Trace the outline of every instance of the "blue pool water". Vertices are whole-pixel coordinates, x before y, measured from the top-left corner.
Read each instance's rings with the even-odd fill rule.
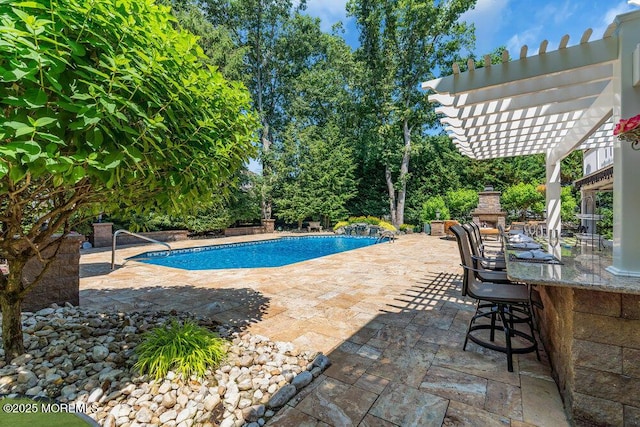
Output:
[[[229,244],[174,250],[169,256],[167,251],[148,252],[128,259],[152,264],[189,270],[198,270],[244,268],[277,267],[376,244],[376,237],[330,236],[307,236],[305,237],[288,237],[263,241]]]

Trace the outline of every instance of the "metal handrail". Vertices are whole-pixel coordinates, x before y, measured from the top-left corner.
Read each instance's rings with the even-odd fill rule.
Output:
[[[171,247],[168,243],[159,241],[127,230],[122,229],[114,232],[112,239],[112,249],[111,266],[111,270],[115,270],[115,256],[117,237],[120,234],[126,234],[145,240],[150,241],[148,242],[159,244],[167,247],[169,251],[168,255],[170,255],[172,251]]]
[[[391,244],[395,239],[395,233],[389,230],[384,230],[386,231],[383,231],[376,241],[376,243],[381,243],[383,239],[387,238]]]

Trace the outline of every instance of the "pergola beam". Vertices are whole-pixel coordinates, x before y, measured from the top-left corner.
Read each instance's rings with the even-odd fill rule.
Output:
[[[572,70],[617,60],[617,40],[611,36],[602,39],[539,55],[533,58],[525,58],[475,70],[427,81],[422,84],[422,89],[433,89],[440,93],[455,94],[523,80],[545,75],[552,75]]]
[[[606,62],[595,66],[572,70],[552,76],[547,75],[537,76],[529,79],[517,81],[517,84],[500,85],[454,95],[444,92],[429,95],[429,100],[447,106],[459,107],[485,103],[494,100],[522,96],[526,96],[548,90],[554,90],[570,86],[580,86],[587,83],[610,80],[612,72],[612,62]]]
[[[569,133],[563,138],[562,142],[554,146],[550,153],[550,161],[557,162],[568,155],[572,151],[583,142],[607,121],[611,118],[613,111],[613,82],[610,82],[603,90],[590,108],[585,111],[580,120],[576,122]]]

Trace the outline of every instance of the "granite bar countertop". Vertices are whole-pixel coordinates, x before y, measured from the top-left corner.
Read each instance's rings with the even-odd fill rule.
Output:
[[[548,252],[553,253],[563,264],[551,264],[509,260],[509,256],[506,257],[507,275],[511,280],[542,285],[571,287],[591,290],[631,294],[640,294],[640,277],[618,276],[606,270],[613,262],[610,248],[599,250],[589,245],[580,244],[574,247],[560,245],[555,248],[549,247]],[[509,249],[508,253],[518,253]]]

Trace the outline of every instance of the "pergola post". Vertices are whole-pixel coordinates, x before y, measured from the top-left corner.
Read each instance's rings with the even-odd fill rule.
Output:
[[[634,151],[629,142],[615,141],[614,148],[614,210],[614,229],[613,266],[608,269],[613,273],[619,275],[640,276],[640,225],[637,220],[640,214],[640,192],[637,187],[640,182],[640,151]],[[617,17],[619,45],[619,59],[614,65],[614,84],[613,117],[615,124],[622,118],[626,119],[640,114],[640,85],[634,87],[633,75],[640,73],[640,55],[634,56],[634,52],[640,44],[640,14],[625,14]]]
[[[548,152],[545,157],[546,161],[546,203],[547,225],[547,230],[550,236],[555,232],[560,237],[561,227],[561,160],[554,160],[550,152]]]

